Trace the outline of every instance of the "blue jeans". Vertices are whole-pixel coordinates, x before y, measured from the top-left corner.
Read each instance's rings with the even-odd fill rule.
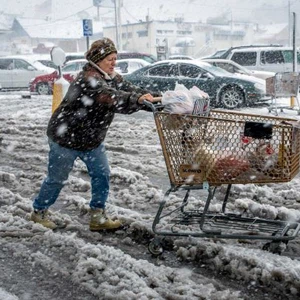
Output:
[[[78,156],[85,164],[86,164],[89,176],[91,177],[92,196],[90,203],[91,209],[98,208],[105,209],[105,204],[108,197],[109,189],[109,184],[110,170],[104,144],[100,144],[98,148],[88,151],[78,151],[62,147],[51,140],[49,140],[50,151],[49,153],[48,174],[42,185],[38,196],[34,199],[33,208],[37,210],[47,209],[49,207],[54,204],[70,173],[73,167],[74,162]]]

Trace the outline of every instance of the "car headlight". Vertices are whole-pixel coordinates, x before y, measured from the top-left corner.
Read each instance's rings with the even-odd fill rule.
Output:
[[[261,91],[266,92],[266,84],[260,83],[258,82],[254,84],[255,88]]]

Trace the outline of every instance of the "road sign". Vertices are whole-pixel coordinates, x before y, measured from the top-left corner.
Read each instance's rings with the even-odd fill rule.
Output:
[[[83,19],[83,35],[86,36],[91,36],[93,35],[93,31],[92,20],[90,19]]]
[[[101,4],[102,0],[93,0],[93,5],[97,7],[99,7]]]

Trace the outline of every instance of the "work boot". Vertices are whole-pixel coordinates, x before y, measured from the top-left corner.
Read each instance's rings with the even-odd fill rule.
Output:
[[[90,212],[91,216],[90,223],[90,230],[92,231],[96,231],[108,229],[116,229],[122,226],[121,222],[118,220],[111,220],[106,214],[105,210],[103,209],[92,209]]]
[[[36,223],[38,223],[42,225],[47,228],[52,229],[56,229],[57,227],[57,226],[50,218],[50,214],[48,210],[34,210],[31,215],[30,220]]]

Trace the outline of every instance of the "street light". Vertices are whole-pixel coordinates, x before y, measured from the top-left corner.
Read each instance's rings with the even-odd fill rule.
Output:
[[[116,36],[116,42],[118,50],[122,51],[122,45],[121,36],[122,38],[121,31],[121,10],[120,12],[121,5],[121,1],[119,0],[112,0],[113,4],[114,2],[115,18]]]
[[[120,12],[121,6],[121,0],[111,0],[114,6],[115,19],[116,35],[116,43],[118,50],[122,50],[121,33],[121,10]],[[98,22],[100,18],[99,9],[100,6],[105,7],[111,7],[109,6],[101,5],[103,1],[104,0],[93,0],[93,5],[97,7],[97,16]]]
[[[93,5],[97,7],[97,19],[99,22],[100,19],[99,8],[101,4],[102,0],[93,0]]]

